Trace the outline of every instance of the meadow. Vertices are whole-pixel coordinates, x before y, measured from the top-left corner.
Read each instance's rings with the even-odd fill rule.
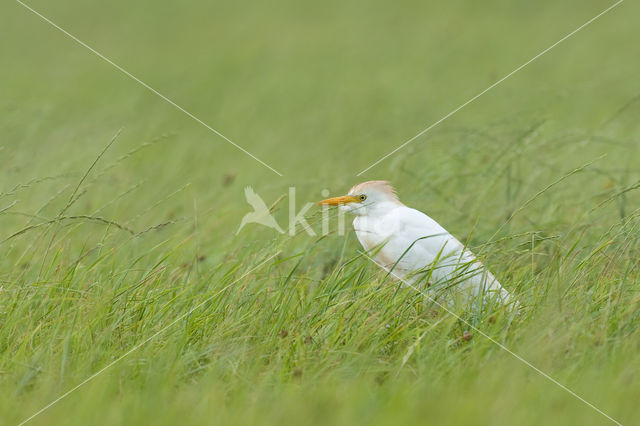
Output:
[[[640,7],[630,0],[622,3],[359,177],[358,173],[607,8],[613,1],[539,1],[364,2],[126,1],[94,2],[29,0],[28,5],[113,62],[107,62],[17,2],[1,2],[0,19],[0,424],[58,425],[291,424],[599,425],[640,423],[640,91],[637,19]],[[497,308],[477,316],[463,310],[450,315],[385,274],[364,257],[353,233],[319,233],[319,208],[305,213],[317,235],[298,229],[294,236],[250,223],[236,234],[241,218],[251,210],[244,197],[244,186],[252,186],[272,209],[280,226],[287,228],[290,186],[296,189],[296,208],[321,199],[324,190],[338,196],[361,180],[391,180],[404,203],[427,213],[478,253],[503,284],[525,306],[519,316]],[[161,97],[160,93],[276,170],[281,177]],[[112,64],[156,90],[156,94]]]

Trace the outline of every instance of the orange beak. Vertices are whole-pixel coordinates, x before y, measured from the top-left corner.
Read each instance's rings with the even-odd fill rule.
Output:
[[[318,202],[319,205],[325,205],[334,206],[343,205],[359,201],[357,197],[349,195],[344,195],[346,196],[342,196],[330,198]]]

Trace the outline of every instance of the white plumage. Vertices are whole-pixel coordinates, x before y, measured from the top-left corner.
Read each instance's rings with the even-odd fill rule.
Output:
[[[425,214],[400,202],[394,190],[387,181],[370,181],[354,186],[346,196],[330,198],[319,203],[326,205],[336,205],[356,216],[353,223],[358,240],[377,264],[392,274],[413,286],[417,286],[435,296],[443,293],[449,296],[461,296],[466,300],[480,297],[485,300],[494,299],[505,303],[517,303],[496,279],[468,249],[434,220]]]

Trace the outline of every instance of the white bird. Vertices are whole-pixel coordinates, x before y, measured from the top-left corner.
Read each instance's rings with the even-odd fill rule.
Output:
[[[355,215],[353,226],[360,243],[377,264],[394,276],[412,287],[417,286],[434,297],[443,294],[461,299],[466,302],[479,298],[485,301],[492,299],[505,304],[519,304],[501,285],[497,280],[468,249],[434,220],[425,214],[400,202],[393,187],[387,181],[368,181],[355,186],[344,196],[331,198],[320,201],[320,205],[336,206]]]

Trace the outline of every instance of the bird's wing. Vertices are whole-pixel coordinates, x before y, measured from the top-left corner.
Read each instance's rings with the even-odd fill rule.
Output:
[[[425,214],[417,210],[408,208],[396,209],[398,217],[397,222],[401,224],[398,234],[415,247],[418,247],[427,252],[432,256],[450,255],[463,250],[463,245],[437,222]]]
[[[459,282],[463,282],[462,287],[470,287],[478,290],[482,288],[499,292],[501,298],[505,301],[509,299],[509,295],[486,267],[458,240],[434,220],[423,213],[414,209],[406,209],[409,211],[401,212],[402,218],[402,226],[397,235],[398,244],[407,247],[412,246],[403,259],[405,268],[413,271],[434,265],[431,276],[434,281],[444,280],[448,281],[454,279]]]
[[[395,209],[386,220],[396,225],[385,247],[387,251],[394,254],[396,259],[401,258],[396,265],[406,273],[413,272],[435,265],[432,277],[446,279],[461,265],[475,262],[473,255],[465,249],[461,243],[433,219],[421,212],[409,207]]]
[[[256,212],[261,213],[267,212],[268,214],[269,209],[259,195],[256,194],[252,187],[249,186],[245,187],[245,197],[248,203],[253,207]]]
[[[395,260],[391,262],[380,262],[388,271],[391,267],[401,276],[407,276],[411,282],[420,282],[428,277],[430,284],[445,285],[455,284],[459,291],[471,290],[473,295],[483,294],[488,291],[496,295],[505,303],[511,299],[509,294],[486,268],[475,257],[464,245],[434,220],[420,211],[406,207],[395,209],[385,216],[381,228],[385,229],[386,242],[380,251],[378,257]]]

